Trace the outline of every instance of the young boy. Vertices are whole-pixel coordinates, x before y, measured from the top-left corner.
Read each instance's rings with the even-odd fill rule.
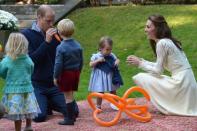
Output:
[[[57,26],[58,32],[63,40],[62,40],[61,44],[57,46],[56,52],[56,56],[54,70],[54,84],[60,88],[60,91],[64,92],[65,98],[66,98],[67,118],[63,121],[58,123],[61,125],[74,125],[74,123],[76,119],[76,117],[74,113],[75,102],[74,97],[74,92],[78,90],[78,86],[80,77],[80,73],[82,69],[83,63],[83,59],[82,48],[79,42],[72,38],[72,36],[74,32],[74,23],[69,19],[64,19],[59,22]]]

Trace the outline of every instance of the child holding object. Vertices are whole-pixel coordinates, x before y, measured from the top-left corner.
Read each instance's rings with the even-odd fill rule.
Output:
[[[104,93],[105,92],[109,92],[113,94],[116,94],[116,90],[123,84],[122,78],[118,69],[118,66],[120,61],[112,52],[112,48],[113,42],[111,38],[107,37],[102,37],[99,43],[99,52],[97,53],[92,55],[90,63],[90,67],[92,67],[92,71],[89,86],[89,91],[94,92]],[[96,101],[97,108],[101,109],[102,100],[101,98],[97,98],[97,103]],[[115,106],[111,104],[112,108],[117,108]]]

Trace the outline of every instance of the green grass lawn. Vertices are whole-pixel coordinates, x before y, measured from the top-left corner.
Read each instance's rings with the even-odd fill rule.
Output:
[[[84,67],[81,76],[79,91],[75,94],[77,100],[82,100],[87,98],[88,92],[88,86],[90,75],[91,69],[89,66],[89,61],[92,53],[97,52],[97,45],[100,37],[106,35],[111,37],[114,41],[113,52],[118,56],[121,61],[120,66],[121,73],[123,77],[124,82],[124,86],[118,90],[118,95],[122,95],[127,89],[134,85],[132,81],[131,77],[141,71],[135,67],[129,66],[125,62],[127,55],[133,54],[144,58],[150,60],[155,60],[151,49],[145,35],[144,30],[146,20],[148,16],[152,14],[157,13],[164,15],[172,29],[173,35],[181,41],[183,45],[183,48],[194,70],[195,76],[197,76],[197,61],[194,59],[197,58],[197,6],[195,5],[156,5],[154,6],[115,6],[107,7],[87,8],[79,9],[71,13],[68,17],[75,22],[76,28],[74,37],[79,41],[80,41],[84,49],[84,60],[85,58]],[[3,82],[1,79],[1,87],[3,86]]]

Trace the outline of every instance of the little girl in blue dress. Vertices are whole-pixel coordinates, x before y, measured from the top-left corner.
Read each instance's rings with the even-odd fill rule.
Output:
[[[92,67],[92,71],[89,86],[89,91],[94,92],[104,93],[105,92],[109,92],[113,94],[116,94],[116,91],[123,83],[121,76],[119,72],[118,67],[120,61],[112,52],[112,48],[113,42],[111,38],[107,37],[102,37],[99,44],[99,52],[95,54],[92,55],[90,63],[90,67]],[[97,98],[97,103],[96,101],[97,108],[99,108],[101,109],[102,100],[101,98]]]

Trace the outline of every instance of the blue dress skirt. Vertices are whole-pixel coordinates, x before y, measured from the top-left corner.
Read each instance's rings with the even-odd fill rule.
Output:
[[[94,68],[96,67],[92,68],[92,70],[90,78],[89,87],[89,91],[94,92],[105,92],[116,91],[119,87],[120,89],[120,85],[119,84],[115,85],[112,82],[113,72],[109,72],[107,73],[104,71],[98,68]],[[98,53],[92,55],[91,60],[92,61],[94,61],[100,58],[104,58],[104,56],[100,53],[102,52],[98,52]],[[113,58],[116,59],[118,58],[112,53],[111,52],[111,56],[115,57]]]
[[[114,74],[110,73],[106,73],[103,71],[99,69],[95,68],[93,68],[93,70],[91,74],[89,85],[89,91],[94,92],[105,92],[116,91],[119,87],[120,89],[120,85],[113,85],[112,82],[112,75]]]

